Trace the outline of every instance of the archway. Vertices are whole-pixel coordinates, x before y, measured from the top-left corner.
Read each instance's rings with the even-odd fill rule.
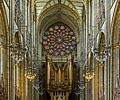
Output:
[[[38,35],[39,39],[38,37],[39,42],[38,45],[40,53],[39,51],[39,56],[41,59],[43,55],[42,54],[42,46],[41,44],[43,43],[42,40],[43,33],[52,25],[58,22],[61,22],[67,25],[76,33],[76,37],[80,37],[80,32],[79,28],[80,30],[81,17],[79,17],[75,11],[72,11],[74,10],[70,8],[65,5],[61,4],[57,4],[50,6],[49,9],[45,9],[44,12],[43,10],[39,17],[38,22],[38,33],[39,31]],[[79,43],[79,38],[77,38],[77,42]],[[79,56],[78,54],[77,56]]]
[[[8,52],[7,54],[8,50],[8,46],[7,39],[8,41],[8,36],[7,31],[8,33],[7,27],[8,29],[7,25],[7,21],[5,15],[4,7],[3,6],[1,2],[0,4],[0,99],[2,100],[6,100],[7,98],[8,84],[8,65],[7,67],[8,63]]]
[[[94,57],[97,59],[94,59],[95,74],[94,83],[94,88],[95,86],[94,91],[94,96],[95,100],[104,99],[104,84],[105,86],[104,81],[104,65],[105,67],[104,63],[104,59],[106,59],[105,50],[105,34],[102,32],[100,32],[97,37],[97,54],[95,55],[98,55]]]
[[[13,60],[14,68],[13,67],[14,71],[15,78],[14,76],[15,86],[15,98],[16,100],[20,100],[22,95],[21,96],[22,93],[23,88],[22,90],[22,85],[21,81],[23,77],[22,74],[23,73],[22,70],[23,72],[22,68],[23,70],[22,65],[22,61],[19,61],[18,57],[15,57],[18,51],[19,54],[22,47],[22,43],[21,34],[20,35],[19,31],[18,31],[14,33],[13,38],[13,45],[14,51],[12,52],[16,54],[13,54]]]
[[[66,70],[72,71],[75,69],[72,69],[72,70],[67,67],[68,63],[71,64],[72,64],[72,60],[75,61],[72,59],[69,60],[69,56],[74,55],[75,60],[76,59],[79,57],[80,59],[80,45],[80,31],[82,15],[80,17],[75,9],[74,10],[70,7],[68,7],[68,6],[58,2],[59,3],[50,6],[43,10],[38,19],[38,32],[39,32],[38,36],[39,44],[38,42],[39,54],[39,58],[41,58],[41,63],[47,62],[47,59],[45,62],[45,56],[49,55],[52,57],[52,61],[48,63],[53,63],[49,66],[53,66],[57,68],[53,70],[53,73],[56,75],[50,74],[52,78],[51,85],[52,83],[51,88],[53,84],[57,84],[61,82],[62,79],[62,82],[61,84],[64,84],[64,79],[66,82],[65,84],[69,83],[68,82],[67,78],[68,78]],[[55,86],[54,93],[52,89],[52,91],[50,94],[52,98],[62,98],[61,96],[66,99],[69,97],[70,92],[68,86],[68,90],[66,94],[66,89],[63,89],[60,87],[61,90],[58,93],[58,91],[60,84],[58,86],[59,87]],[[58,78],[53,78],[55,77],[59,77],[59,81],[58,82]],[[71,43],[75,45],[75,47],[72,46]],[[51,67],[50,73],[52,72],[52,68]],[[71,86],[71,92],[72,90],[73,86],[72,88]],[[72,72],[71,73],[69,76],[71,76]],[[68,50],[71,49],[73,50]],[[49,70],[48,73],[49,75]],[[51,1],[53,0],[49,0]],[[47,78],[46,80],[48,80]],[[61,77],[62,75],[62,78]],[[72,81],[73,83],[73,80]]]
[[[111,74],[112,78],[111,76],[112,82],[111,81],[112,86],[111,84],[112,94],[111,92],[112,96],[112,100],[113,99],[119,98],[119,96],[118,92],[119,94],[118,90],[119,86],[120,74],[120,6],[119,1],[116,5],[115,12],[113,17],[112,28],[112,36],[111,34],[112,38],[111,36],[112,42],[112,72]]]

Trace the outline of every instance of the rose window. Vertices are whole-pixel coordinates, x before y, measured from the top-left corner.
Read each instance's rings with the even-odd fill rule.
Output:
[[[76,38],[75,34],[72,30],[71,28],[66,25],[62,23],[57,23],[53,25],[48,28],[43,35],[43,44],[44,48],[49,52],[47,53],[57,56],[62,56],[66,55],[70,53],[75,49],[76,45]]]

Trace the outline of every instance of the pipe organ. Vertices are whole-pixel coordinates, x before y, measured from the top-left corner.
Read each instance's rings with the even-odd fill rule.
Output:
[[[52,58],[48,57],[46,57],[46,69],[47,73],[46,77],[47,75],[46,79],[47,83],[46,81],[47,84],[46,85],[47,91],[50,95],[51,96],[51,100],[69,100],[68,97],[69,99],[69,94],[71,93],[73,86],[73,57],[69,57],[67,61],[64,63],[56,63],[52,62]]]

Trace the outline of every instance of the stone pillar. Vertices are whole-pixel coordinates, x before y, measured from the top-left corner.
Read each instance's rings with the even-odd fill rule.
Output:
[[[25,83],[26,85],[25,80],[25,68],[24,70],[25,67],[22,63],[21,68],[21,81],[20,79],[21,83],[21,97],[22,99],[20,100],[25,100]]]
[[[27,91],[28,89],[27,96],[27,100],[32,100],[32,81],[29,81],[28,79],[28,86]]]
[[[92,3],[92,25],[93,39],[93,47],[96,48],[96,37],[98,33],[98,24],[99,18],[98,20],[99,16],[99,12],[98,14],[99,10],[99,1],[95,0],[93,0]],[[93,100],[98,100],[98,83],[97,85],[98,81],[98,67],[96,65],[96,58],[94,58],[93,61],[93,68],[95,68],[95,75],[93,79],[92,80],[93,95],[92,98],[93,96]]]
[[[64,100],[69,100],[69,94],[70,93],[66,92],[66,99]]]
[[[69,77],[70,85],[71,87],[72,83],[73,78],[71,77],[73,77],[72,73],[73,75],[72,70],[73,72],[72,67],[73,67],[72,64],[72,58],[70,56],[68,68],[69,68]]]
[[[89,1],[86,1],[86,6],[85,4],[86,8],[85,6],[86,10],[86,56],[85,58],[87,61],[88,57],[87,59],[88,47],[88,43],[89,45],[88,41],[89,27]],[[88,85],[87,83],[85,90],[85,100],[88,100],[87,96],[88,98],[88,91],[87,87],[88,89]],[[87,65],[87,64],[86,63],[86,65]]]
[[[14,67],[13,60],[12,60],[10,55],[11,49],[10,47],[8,51],[9,56],[9,60],[8,63],[9,61],[8,68],[8,100],[15,100],[15,83],[14,85],[15,81],[14,78],[15,75],[14,71]],[[8,44],[9,46],[12,42],[12,36],[14,32],[14,8],[13,4],[14,6],[14,1],[13,0],[9,0],[9,27],[8,40]]]
[[[7,67],[8,62],[8,58],[6,46],[1,46],[1,64],[2,72],[4,80],[3,79],[5,89],[7,93],[8,85],[8,71],[7,73],[8,69],[8,65]]]
[[[51,98],[51,100],[54,100],[54,96],[52,91],[50,94]]]
[[[28,100],[28,95],[27,97],[28,93],[28,90],[29,92],[28,87],[28,81],[26,77],[25,80],[26,84],[24,85],[26,85],[25,88],[26,92],[25,90],[25,100]]]
[[[21,71],[20,66],[21,68],[20,64],[15,64],[15,88],[16,86],[15,91],[16,89],[15,93],[16,91],[15,95],[16,94],[19,96],[21,96],[21,84],[20,86],[21,82]]]
[[[54,99],[52,100],[56,100],[56,95],[57,95],[55,91],[54,94]]]
[[[104,87],[105,91],[104,89],[105,93],[105,100],[110,100],[110,94],[109,96],[110,90],[109,92],[110,86],[110,81],[109,83],[110,75],[109,76],[110,72],[109,74],[110,68],[110,61],[109,63],[110,58],[108,56],[108,59],[106,59],[104,70],[105,73],[103,74],[105,75],[104,78],[104,85],[105,83]],[[110,41],[110,35],[111,37],[110,32],[110,3],[111,5],[110,0],[105,0],[105,14],[106,28],[105,41],[106,39],[105,44],[106,42],[106,46],[108,46]]]
[[[32,100],[35,100],[35,90],[33,86],[33,82],[32,84]],[[34,80],[33,79],[33,81],[34,81]]]
[[[63,91],[63,100],[65,100],[65,95]]]
[[[12,58],[10,61],[9,59],[9,63],[10,63],[8,71],[9,71],[8,78],[8,100],[15,100],[15,87],[16,89],[15,83],[16,79],[15,81],[16,77],[15,73],[15,69],[16,65],[15,67],[15,62]]]
[[[95,38],[96,28],[98,27],[94,27],[96,24],[96,16],[95,18],[96,10],[98,10],[94,8],[97,8],[96,3],[97,3],[96,0],[92,0],[92,27],[91,27],[93,35],[93,49],[95,46]],[[95,75],[94,78],[92,80],[92,100],[96,100],[95,97],[95,88],[94,90],[95,86]],[[95,58],[93,58],[93,68],[95,68]]]

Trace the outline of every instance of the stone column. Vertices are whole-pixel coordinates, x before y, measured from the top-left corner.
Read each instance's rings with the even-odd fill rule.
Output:
[[[73,72],[72,74],[73,69],[72,71],[73,67],[72,69],[73,65],[72,67],[72,58],[70,56],[69,61],[68,67],[69,71],[69,75],[70,87],[72,85],[73,75],[72,76]]]
[[[96,16],[95,18],[96,10],[98,10],[94,8],[97,8],[96,2],[97,4],[96,0],[92,0],[92,28],[91,26],[93,37],[93,49],[95,46],[95,38],[96,28],[98,27],[94,27],[96,24]],[[94,78],[92,80],[92,100],[96,100],[95,97],[95,88],[94,90],[95,86],[95,75]],[[95,68],[95,58],[93,58],[93,68]]]
[[[25,83],[26,85],[25,80],[25,68],[24,70],[25,67],[23,63],[20,67],[21,67],[21,81],[20,79],[21,83],[21,97],[22,99],[20,100],[25,100]]]
[[[54,94],[54,99],[52,100],[56,100],[56,95],[57,95],[55,91]]]
[[[105,100],[109,100],[110,98],[110,94],[109,96],[110,90],[109,92],[110,87],[110,83],[109,78],[110,80],[110,74],[109,76],[110,72],[109,74],[110,68],[110,61],[109,63],[110,58],[108,56],[108,59],[106,59],[104,70],[105,71],[104,76],[105,74],[104,78],[104,82],[105,86],[104,85],[105,91],[104,89],[105,93]],[[105,44],[106,42],[106,46],[108,46],[110,41],[110,35],[111,37],[110,32],[110,3],[111,5],[110,0],[105,0],[105,14],[106,28],[105,41],[106,39]]]
[[[8,61],[8,56],[6,46],[1,46],[1,65],[2,73],[0,73],[4,75],[3,76],[4,80],[3,78],[4,86],[7,93],[8,85],[8,71],[7,73],[8,69],[8,65],[7,67]]]
[[[69,100],[69,94],[70,93],[66,92],[66,99],[64,100]]]
[[[8,68],[8,100],[15,100],[15,84],[14,84],[15,82],[14,75],[15,77],[14,68],[13,60],[12,60],[10,55],[11,49],[11,48],[10,47],[8,51],[9,57],[8,61],[9,59],[8,63],[9,61]],[[13,4],[14,6],[14,1],[13,0],[9,0],[9,27],[8,40],[8,44],[9,46],[12,42],[12,36],[14,32],[14,8]]]
[[[86,8],[85,6],[86,10],[86,58],[85,58],[87,62],[88,57],[87,56],[88,50],[88,46],[89,42],[88,41],[89,27],[89,1],[90,0],[86,1],[86,6],[85,4]],[[88,89],[88,85],[87,83],[85,90],[85,95],[84,99],[87,100],[88,100],[88,91],[87,87]],[[87,64],[86,63],[86,65],[87,65]]]
[[[86,56],[86,31],[85,33],[86,29],[85,31],[86,27],[82,27],[82,30],[80,34],[80,41],[79,39],[80,43],[79,45],[80,49],[76,50],[78,51],[77,54],[78,55],[79,55],[77,58],[77,62],[78,60],[77,64],[78,62],[77,69],[75,70],[79,70],[79,72],[80,80],[79,78],[80,82],[83,82],[84,80],[83,74],[83,70],[84,68],[83,67],[85,63],[86,58],[85,54]],[[82,97],[82,100],[84,100],[85,96],[84,97],[85,92],[83,91],[81,91],[80,96],[81,99]],[[83,23],[81,24],[86,24],[84,23],[86,22]],[[84,25],[84,26],[85,26],[86,25]],[[78,52],[79,52],[79,53],[78,54]]]
[[[32,100],[35,100],[35,97],[36,95],[35,95],[35,89],[34,89],[33,84],[34,82],[32,82]],[[34,80],[33,80],[34,81]]]
[[[51,100],[54,100],[54,96],[52,91],[50,94],[51,98]]]
[[[93,47],[96,48],[96,37],[98,33],[98,24],[99,18],[98,20],[99,15],[98,11],[99,13],[99,1],[95,0],[93,0],[92,3],[92,25],[93,39]],[[97,85],[98,81],[98,67],[96,67],[96,58],[94,58],[93,61],[93,68],[95,68],[95,75],[93,79],[92,80],[93,95],[92,98],[93,96],[93,100],[98,100],[98,83]]]
[[[65,93],[63,91],[63,100],[65,100]]]
[[[25,86],[26,84],[25,88],[26,92],[25,90],[25,100],[29,99],[28,98],[27,94],[28,96],[28,90],[29,92],[28,87],[28,81],[26,77],[25,80],[26,83]]]
[[[32,81],[29,81],[28,79],[28,86],[27,91],[28,89],[27,96],[27,100],[32,100]]]
[[[8,74],[8,100],[15,100],[15,76],[16,78],[15,73],[15,62],[14,64],[13,60],[9,60],[9,64],[10,63],[8,71],[9,71]]]

